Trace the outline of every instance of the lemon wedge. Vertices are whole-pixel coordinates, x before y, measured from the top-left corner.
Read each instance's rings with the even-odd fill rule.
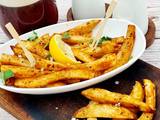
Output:
[[[62,40],[62,36],[60,35],[54,35],[51,39],[49,45],[49,50],[52,57],[53,57],[56,62],[65,63],[79,63],[74,56],[73,52],[72,51],[71,47]]]

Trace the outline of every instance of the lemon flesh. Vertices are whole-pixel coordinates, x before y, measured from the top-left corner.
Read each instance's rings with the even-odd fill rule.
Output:
[[[54,59],[56,62],[65,63],[78,63],[78,62],[75,58],[71,48],[69,45],[62,41],[62,36],[60,35],[54,35],[51,39],[49,45],[49,50],[51,55]]]

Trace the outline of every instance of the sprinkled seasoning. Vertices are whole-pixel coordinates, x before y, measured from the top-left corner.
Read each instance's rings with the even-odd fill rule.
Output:
[[[117,86],[120,82],[119,81],[115,81],[115,83]]]
[[[19,58],[22,58],[22,55],[18,55]]]
[[[78,120],[80,119],[72,118],[70,119],[73,120]]]
[[[53,58],[51,56],[50,58],[50,62],[53,62]]]
[[[121,103],[119,103],[115,104],[116,107],[120,107],[121,105]]]
[[[41,68],[41,72],[45,71],[44,70],[44,68]]]

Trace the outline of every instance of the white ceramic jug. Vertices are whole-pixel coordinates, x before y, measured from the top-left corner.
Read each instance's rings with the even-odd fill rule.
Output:
[[[148,27],[148,22],[147,7],[147,0],[118,0],[117,6],[116,7],[113,13],[113,18],[121,18],[129,20],[133,22],[139,26],[145,35],[147,33]]]
[[[105,15],[105,1],[103,0],[72,0],[72,10],[74,19],[77,19],[75,20],[80,19],[95,18],[103,18]]]

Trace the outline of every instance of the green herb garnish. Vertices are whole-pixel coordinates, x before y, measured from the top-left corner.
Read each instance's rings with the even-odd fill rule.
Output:
[[[31,36],[26,40],[31,41],[33,41],[37,39],[38,38],[38,34],[34,31],[33,31]]]
[[[9,70],[8,70],[4,72],[2,70],[0,73],[0,79],[1,79],[4,84],[6,80],[12,77],[14,77],[14,75],[13,71]]]
[[[62,39],[69,39],[70,37],[69,33],[65,32],[62,37]]]
[[[103,36],[99,41],[98,45],[101,45],[103,42],[112,40],[113,39],[107,36]]]

